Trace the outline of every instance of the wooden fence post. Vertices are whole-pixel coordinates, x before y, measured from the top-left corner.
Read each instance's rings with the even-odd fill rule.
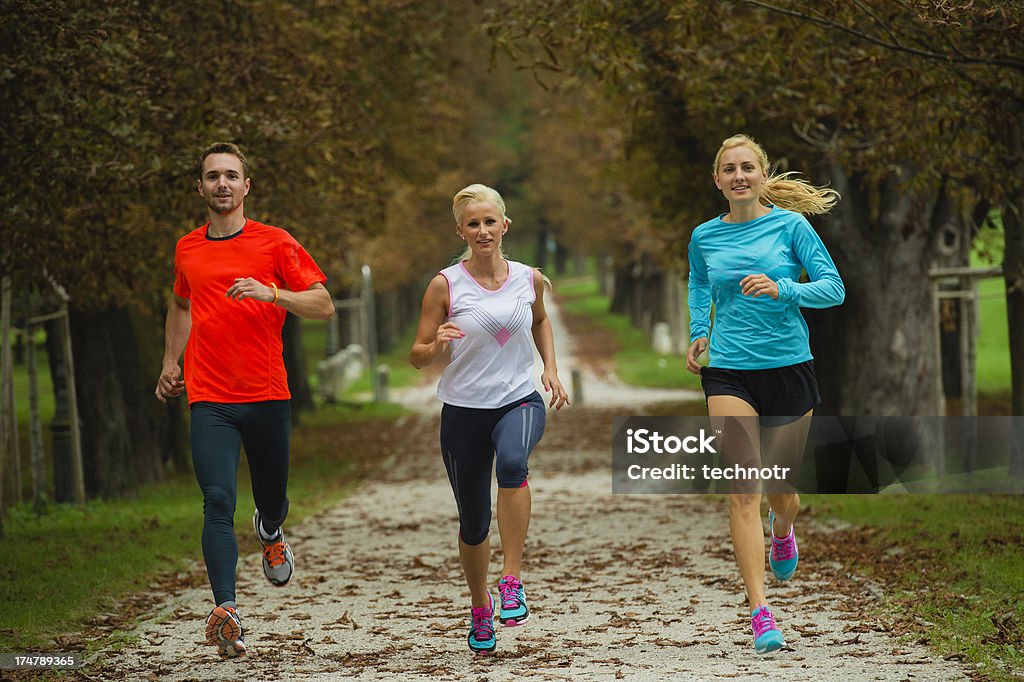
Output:
[[[29,416],[30,454],[33,488],[33,507],[37,514],[44,514],[46,507],[46,484],[44,470],[45,453],[43,445],[39,403],[38,374],[36,365],[35,338],[36,324],[30,320],[26,325],[26,358],[29,387]]]
[[[4,493],[5,476],[7,461],[13,454],[12,442],[16,445],[16,435],[11,432],[14,424],[13,403],[9,400],[14,391],[8,391],[8,383],[12,381],[12,357],[10,345],[10,277],[4,276],[0,282],[0,532],[2,532],[2,521],[5,509]]]
[[[61,330],[67,379],[68,405],[72,462],[72,474],[75,500],[76,504],[84,504],[86,500],[84,486],[84,474],[82,449],[73,354],[71,331],[70,313],[68,303],[70,299],[64,287],[51,279],[51,283],[61,301],[60,315],[63,321]]]

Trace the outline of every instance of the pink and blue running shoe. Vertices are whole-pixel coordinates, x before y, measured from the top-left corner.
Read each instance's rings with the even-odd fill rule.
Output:
[[[493,621],[494,617],[494,604],[493,599],[488,591],[489,607],[471,609],[471,625],[468,636],[468,643],[470,650],[479,655],[490,655],[496,650],[496,639]]]
[[[507,628],[524,624],[529,620],[530,612],[526,604],[524,588],[520,580],[514,576],[509,575],[500,579],[498,586],[500,599],[499,622]]]
[[[798,562],[798,550],[795,535],[795,530],[791,527],[788,537],[781,539],[777,538],[774,533],[774,512],[769,509],[769,528],[771,539],[771,547],[769,555],[769,565],[775,578],[780,581],[788,580],[794,575]]]
[[[767,606],[762,606],[752,612],[751,622],[754,638],[755,651],[760,654],[771,652],[781,649],[785,644],[784,638],[775,623],[773,615]]]

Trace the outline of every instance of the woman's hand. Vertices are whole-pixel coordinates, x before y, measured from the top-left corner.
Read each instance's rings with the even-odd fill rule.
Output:
[[[439,326],[435,335],[434,345],[438,353],[442,353],[447,351],[452,340],[464,338],[465,334],[454,322],[445,322]]]
[[[686,367],[688,371],[699,376],[701,367],[696,360],[707,350],[708,342],[708,337],[700,337],[693,342],[687,350],[686,359]]]
[[[571,405],[571,401],[558,376],[557,371],[553,371],[545,370],[541,376],[541,380],[546,393],[551,392],[551,398],[548,407],[554,406],[557,412],[564,405]]]
[[[743,295],[756,297],[767,293],[774,300],[778,300],[778,287],[776,283],[764,274],[752,274],[743,278],[740,283],[741,288]]]

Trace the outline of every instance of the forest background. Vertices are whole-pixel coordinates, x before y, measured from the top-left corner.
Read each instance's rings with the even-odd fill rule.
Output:
[[[450,0],[437,3],[270,0],[203,4],[25,0],[5,3],[0,14],[0,137],[0,266],[14,323],[59,308],[55,286],[68,293],[87,496],[119,496],[188,466],[184,405],[152,401],[176,238],[203,222],[203,207],[194,194],[197,154],[212,140],[233,140],[247,150],[254,171],[249,216],[291,230],[326,269],[336,298],[359,295],[361,264],[374,268],[380,346],[387,351],[416,317],[424,281],[455,254],[449,197],[468,182],[486,182],[505,194],[513,222],[512,256],[558,272],[596,262],[614,282],[612,307],[643,327],[670,319],[679,347],[681,301],[671,293],[683,278],[689,232],[724,206],[710,181],[710,162],[722,139],[741,130],[761,140],[781,170],[798,170],[844,197],[832,215],[814,222],[848,285],[844,307],[808,314],[827,412],[838,414],[935,414],[944,400],[929,269],[970,265],[980,254],[1003,269],[1011,363],[1002,413],[1024,415],[1024,63],[1018,45],[1023,13],[1018,3],[924,0],[839,2],[624,2],[529,0],[491,4]],[[300,323],[286,324],[286,353],[298,408],[312,405]],[[56,381],[61,370],[59,319],[45,323],[47,356]],[[7,502],[21,497],[13,462],[6,456],[2,489]],[[358,334],[341,314],[338,334],[347,341]],[[961,362],[954,347],[941,364]]]

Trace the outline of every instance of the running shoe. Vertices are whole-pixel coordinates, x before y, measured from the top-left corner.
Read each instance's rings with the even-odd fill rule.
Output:
[[[261,518],[257,509],[253,517],[253,522],[256,534],[263,548],[263,554],[262,563],[264,575],[273,586],[283,586],[287,584],[292,576],[294,568],[294,557],[289,545],[285,540],[282,529],[278,530],[275,540],[268,541],[264,539],[260,526]]]
[[[520,580],[514,576],[509,575],[500,579],[498,586],[500,599],[499,622],[507,628],[524,624],[530,619],[530,611],[526,604],[524,588]]]
[[[243,632],[239,616],[236,608],[228,606],[217,606],[211,612],[207,619],[205,633],[207,644],[217,646],[219,655],[224,658],[231,658],[244,655],[247,650],[243,640]]]
[[[788,580],[794,575],[798,561],[798,550],[795,535],[795,529],[791,527],[789,534],[786,538],[777,538],[774,533],[774,512],[769,509],[769,528],[771,539],[771,549],[769,555],[769,565],[776,579],[782,581]]]
[[[751,624],[753,632],[755,651],[760,654],[775,651],[783,647],[785,643],[783,636],[776,626],[773,615],[767,606],[762,606],[752,612]]]
[[[481,608],[471,608],[471,625],[468,636],[468,642],[470,650],[479,655],[490,655],[496,650],[496,640],[494,626],[494,602],[488,590],[489,607]]]

